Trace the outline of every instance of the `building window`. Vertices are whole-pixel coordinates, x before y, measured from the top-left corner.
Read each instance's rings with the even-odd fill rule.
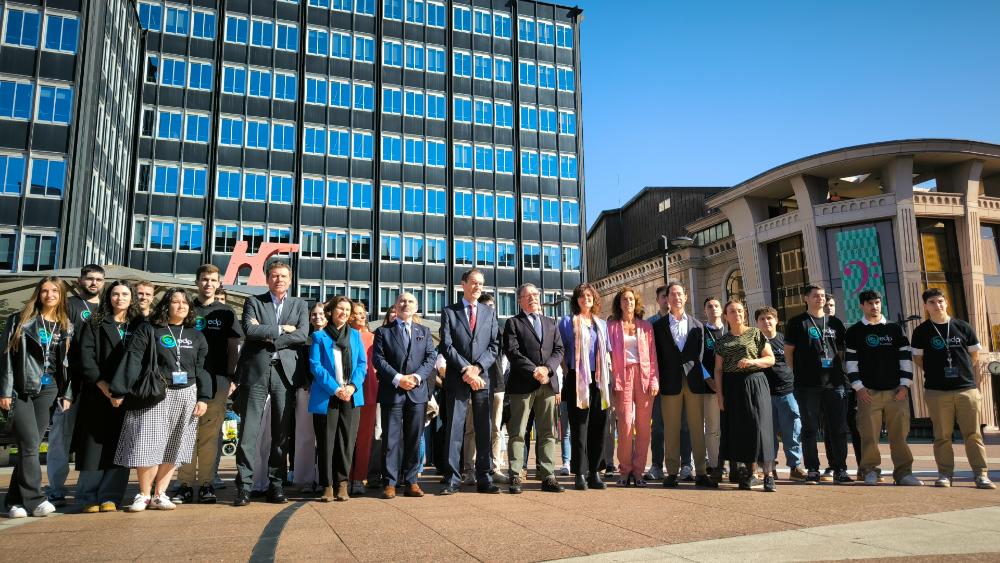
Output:
[[[164,33],[179,35],[188,35],[189,29],[190,12],[184,8],[177,8],[168,6],[166,10],[166,16],[164,28]]]
[[[800,291],[808,281],[808,272],[803,249],[802,235],[796,235],[767,244],[767,251],[772,298],[771,302],[773,307],[778,311],[778,318],[787,320],[805,311],[806,306]]]
[[[270,98],[272,89],[272,76],[270,71],[260,70],[255,70],[251,69],[249,74],[250,78],[249,83],[249,95],[256,97]]]
[[[383,88],[382,111],[388,114],[401,114],[403,102],[402,97],[402,93],[399,89],[391,88]]]
[[[475,78],[483,80],[492,80],[493,74],[493,62],[491,56],[477,54],[474,56],[475,72]]]
[[[558,200],[554,199],[547,199],[543,198],[541,200],[542,222],[549,224],[559,224],[560,218],[560,204]]]
[[[474,103],[475,111],[475,123],[478,125],[484,125],[489,126],[493,125],[493,105],[490,101],[477,99]]]
[[[403,49],[401,43],[390,41],[385,41],[383,44],[383,65],[393,67],[403,67]]]
[[[186,82],[186,62],[182,60],[166,58],[163,58],[161,62],[162,68],[160,75],[161,84],[167,86],[184,87]]]
[[[493,23],[493,32],[495,37],[509,40],[511,37],[511,19],[509,15],[496,13],[498,14],[494,14]]]
[[[316,29],[307,29],[307,54],[327,57],[329,53],[329,34],[326,30]],[[351,43],[348,38],[348,45]]]
[[[380,256],[381,260],[398,262],[400,260],[401,252],[401,246],[400,237],[397,235],[380,235]]]
[[[444,189],[429,188],[426,190],[427,194],[427,215],[443,215],[446,213],[447,193]]]
[[[270,21],[258,20],[251,21],[251,29],[250,44],[254,46],[269,48],[274,48],[274,23]]]
[[[476,266],[491,266],[495,265],[495,243],[492,241],[475,241],[476,261]]]
[[[239,118],[232,118],[222,117],[220,125],[220,144],[226,146],[242,146],[243,142],[243,121]]]
[[[558,245],[543,245],[543,265],[545,270],[554,270],[556,271],[561,270],[560,249]]]
[[[208,115],[192,114],[186,115],[185,140],[189,142],[202,143],[207,143],[209,138],[210,119]]]
[[[475,145],[475,170],[481,172],[493,172],[493,148],[489,146]]]
[[[247,128],[246,147],[251,148],[262,149],[266,150],[270,144],[270,124],[265,121],[257,121],[249,120],[245,123]]]
[[[326,139],[327,131],[321,128],[305,127],[304,132],[304,153],[309,154],[322,155],[326,154]]]
[[[560,110],[559,115],[559,130],[560,134],[571,135],[576,135],[576,117],[574,112]]]
[[[351,234],[351,260],[370,261],[371,259],[371,236],[367,234]]]
[[[560,169],[559,174],[560,178],[564,179],[573,180],[577,180],[577,159],[575,155],[560,155],[559,160]]]
[[[372,63],[374,62],[374,56],[375,42],[372,37],[362,36],[355,37],[354,50],[354,60],[361,62]]]
[[[365,183],[360,183],[354,182],[351,187],[351,207],[354,209],[359,209],[368,210],[372,209],[372,188],[371,184]]]
[[[456,51],[453,56],[453,72],[454,76],[465,77],[472,77],[472,57],[469,53]]]
[[[238,199],[242,189],[242,184],[241,173],[234,171],[227,171],[221,170],[218,172],[217,187],[217,197],[224,199]]]
[[[741,270],[737,269],[728,274],[725,285],[727,300],[738,300],[744,302],[746,297]]]
[[[513,149],[504,147],[497,147],[495,152],[496,156],[496,172],[503,174],[513,174],[514,166],[514,156]]]
[[[174,249],[175,225],[174,221],[164,221],[152,220],[150,223],[150,239],[149,248],[152,250],[170,250]]]
[[[472,12],[468,9],[455,6],[453,10],[453,28],[455,31],[468,32],[472,32]]]
[[[336,157],[348,158],[350,155],[350,134],[347,130],[337,129],[331,129],[329,132],[329,155]],[[368,158],[371,158],[370,153]]]
[[[967,318],[960,259],[957,251],[959,247],[953,221],[929,218],[917,218],[917,225],[921,247],[921,272],[923,284],[922,291],[934,287],[939,288],[945,295],[952,317]]]
[[[208,63],[190,62],[190,68],[189,87],[192,89],[208,91],[212,90],[213,76],[213,72],[212,63]]]
[[[160,31],[162,26],[162,6],[143,3],[139,3],[138,8],[140,24],[143,29],[154,31]]]
[[[403,258],[405,262],[412,263],[424,263],[424,241],[421,237],[405,236],[403,239]]]
[[[303,205],[316,206],[322,206],[325,201],[325,182],[322,178],[303,178]]]
[[[30,119],[34,90],[33,85],[29,83],[2,80],[0,83],[0,117],[24,120]]]
[[[278,151],[291,152],[295,150],[295,129],[293,124],[273,123],[272,149]]]
[[[427,2],[426,6],[427,14],[427,25],[431,27],[443,28],[447,26],[446,15],[446,9],[444,5],[436,2]]]
[[[310,104],[325,105],[327,104],[327,80],[320,78],[306,77],[306,103]]]
[[[192,36],[197,38],[211,40],[215,40],[216,15],[210,12],[196,11],[193,14],[193,21]]]
[[[79,25],[79,20],[74,17],[70,17],[53,14],[47,14],[45,25],[46,30],[45,49],[59,52],[75,54],[77,50]]]
[[[488,219],[494,218],[495,214],[495,204],[493,194],[485,193],[475,193],[475,213],[477,218]]]
[[[569,226],[578,226],[580,217],[579,203],[576,201],[568,200],[564,200],[561,205],[562,207],[562,224]]]
[[[558,178],[558,159],[557,155],[550,153],[546,153],[540,153],[541,175],[542,177],[553,178]]]
[[[512,63],[509,59],[497,58],[495,60],[495,79],[499,82],[508,83],[512,83]]]
[[[61,198],[64,190],[66,173],[66,163],[62,160],[53,160],[41,158],[31,158],[30,195]]]
[[[407,44],[405,47],[405,66],[407,69],[420,71],[424,70],[425,64],[425,51],[423,46],[414,44]]]
[[[71,119],[73,92],[72,87],[64,87],[39,85],[38,107],[36,121],[43,122],[69,125]]]
[[[538,84],[540,88],[547,89],[556,89],[556,71],[554,67],[546,65],[539,65],[538,70]]]
[[[182,189],[181,191],[182,195],[194,197],[205,197],[207,188],[207,170],[202,168],[184,168],[183,172]]]
[[[369,160],[373,160],[373,134],[370,132],[361,132],[355,131],[352,135],[352,158],[358,159]]]
[[[563,266],[566,271],[580,272],[581,268],[581,257],[580,248],[576,246],[563,246]]]
[[[572,68],[560,67],[558,69],[558,89],[561,91],[571,92],[575,91],[575,74]]]
[[[5,19],[6,24],[4,38],[4,43],[8,45],[31,48],[37,48],[38,46],[40,23],[40,15],[38,12],[15,9],[8,9]]]
[[[539,108],[539,130],[542,132],[555,134],[557,131],[557,115],[555,110],[551,108]]]
[[[372,111],[374,110],[374,87],[370,84],[354,84],[354,108],[359,110]]]
[[[518,37],[519,41],[533,43],[536,41],[535,32],[535,22],[532,20],[524,18],[519,18],[518,23]]]
[[[411,117],[423,117],[425,112],[425,94],[421,91],[407,90],[404,95],[404,114]]]
[[[0,155],[0,193],[10,195],[20,195],[24,181],[25,175],[25,157],[20,155]]]
[[[469,240],[454,240],[455,251],[454,264],[457,266],[461,265],[472,266],[475,260],[475,250],[473,241]]]
[[[456,217],[466,217],[470,218],[473,216],[474,208],[474,199],[473,194],[469,192],[456,190],[454,193],[454,208],[453,212]]]
[[[334,107],[346,108],[350,107],[351,101],[351,86],[349,82],[336,80],[330,80],[330,105]]]
[[[276,49],[293,52],[297,52],[298,44],[297,26],[279,23],[277,26],[277,40]]]
[[[525,243],[523,246],[523,253],[522,264],[525,269],[541,269],[541,247],[536,243]]]
[[[512,105],[508,103],[497,102],[494,107],[495,115],[495,123],[496,127],[509,128],[513,127],[513,114]]]
[[[407,186],[404,188],[403,203],[405,212],[409,213],[422,214],[425,208],[424,201],[424,192],[423,188],[416,186]]]
[[[354,0],[355,4],[355,12],[359,14],[373,16],[375,15],[375,0]],[[336,6],[338,3],[348,7],[342,8],[346,11],[350,10],[348,9],[350,0],[334,0]]]
[[[352,56],[352,38],[349,33],[334,31],[330,34],[331,40],[331,47],[330,54],[333,58],[337,58],[346,60],[350,60]],[[325,47],[322,49],[325,51]]]
[[[982,256],[984,279],[985,299],[987,318],[989,329],[989,350],[993,352],[1000,351],[1000,226],[982,223],[980,227],[982,243]]]
[[[573,47],[573,32],[571,27],[566,25],[556,24],[556,43],[558,47],[572,49]]]
[[[403,5],[402,0],[383,0],[383,15],[385,19],[402,20],[403,18]]]
[[[288,204],[292,203],[293,191],[293,179],[289,176],[271,176],[270,202],[275,203],[284,203]]]
[[[327,232],[326,237],[326,257],[329,259],[335,259],[346,260],[348,257],[348,237],[347,233],[337,232]]]
[[[553,46],[555,42],[555,31],[553,23],[538,21],[536,26],[537,36],[537,41],[539,45]]]
[[[382,137],[381,148],[381,160],[384,162],[400,162],[402,159],[402,142],[400,138],[395,136],[389,136],[385,135]]]
[[[401,210],[401,190],[399,186],[391,185],[382,185],[380,190],[381,198],[380,207],[382,211],[397,212]]]
[[[243,201],[250,201],[264,202],[266,200],[267,188],[267,177],[265,174],[253,173],[246,173],[244,179]]]
[[[245,68],[231,67],[226,66],[223,72],[223,92],[233,94],[242,95],[246,95],[247,71]]]
[[[179,228],[178,251],[189,251],[198,252],[202,251],[204,243],[204,225],[193,223],[180,223]]]
[[[27,233],[22,235],[23,242],[21,266],[21,271],[41,271],[54,269],[56,260],[58,236],[54,234],[41,234]]]
[[[523,86],[537,86],[537,68],[535,64],[530,62],[519,62],[519,84]]]
[[[183,115],[181,112],[161,111],[158,112],[157,135],[158,139],[180,140],[183,123]]]
[[[447,259],[447,242],[445,239],[431,238],[426,239],[427,264],[445,264]]]
[[[426,55],[427,57],[427,72],[436,73],[442,74],[446,72],[446,55],[443,49],[431,47],[427,47]]]
[[[425,4],[423,0],[406,0],[405,18],[408,23],[419,24],[423,24],[425,19]]]
[[[421,138],[408,137],[404,139],[404,163],[412,165],[423,165],[425,161],[424,158],[424,140]]]
[[[274,95],[275,99],[295,102],[296,96],[297,84],[296,75],[275,73],[275,90]]]
[[[534,106],[522,105],[520,109],[520,126],[521,130],[533,131],[538,129],[537,110]]]
[[[239,238],[239,228],[234,225],[217,225],[215,228],[214,247],[214,251],[224,253],[232,253]]]
[[[307,258],[321,258],[323,253],[323,233],[319,231],[302,230],[300,249],[300,257]]]
[[[226,17],[225,32],[225,42],[246,45],[248,40],[249,32],[249,22],[247,18],[230,15]]]
[[[540,200],[536,197],[522,196],[522,220],[526,222],[538,222],[541,220],[540,205]]]

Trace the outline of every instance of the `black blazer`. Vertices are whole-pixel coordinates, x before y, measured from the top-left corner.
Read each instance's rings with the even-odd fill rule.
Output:
[[[522,311],[517,315],[507,320],[503,334],[503,351],[511,365],[506,388],[506,393],[521,394],[530,393],[540,388],[540,383],[532,376],[535,368],[544,365],[550,370],[550,377],[554,377],[556,370],[563,360],[564,350],[561,335],[554,319],[543,315],[539,315],[542,328],[542,341],[539,340],[526,313]]]
[[[432,339],[430,329],[415,322],[411,323],[411,339],[409,349],[403,346],[404,338],[403,329],[397,321],[391,325],[378,328],[375,332],[372,354],[372,362],[375,368],[378,381],[378,402],[392,406],[398,396],[406,394],[413,403],[426,403],[430,396],[428,381],[435,373],[434,366],[437,355]],[[416,374],[420,380],[420,384],[409,391],[405,391],[393,385],[393,380],[397,374]]]
[[[299,349],[304,346],[307,340],[309,327],[308,316],[308,307],[303,299],[287,296],[282,307],[280,320],[275,318],[275,309],[270,292],[247,298],[244,305],[241,323],[245,338],[239,357],[237,380],[239,385],[252,385],[266,382],[269,375],[272,353],[277,352],[286,384],[289,388],[293,386],[299,360]],[[294,332],[278,334],[278,325],[293,325],[298,328]],[[253,324],[250,320],[256,320],[259,324]]]
[[[447,365],[444,387],[451,396],[461,400],[470,398],[471,387],[462,380],[462,368],[472,364],[478,365],[482,371],[481,375],[489,385],[490,369],[496,361],[499,350],[499,326],[494,310],[488,305],[477,303],[476,324],[475,331],[471,330],[462,300],[445,308],[442,312],[441,318],[439,351],[445,358]]]
[[[676,395],[682,392],[681,377],[687,377],[688,385],[692,392],[702,394],[706,393],[708,389],[705,384],[702,365],[704,333],[704,325],[692,316],[688,314],[688,334],[683,350],[679,350],[670,331],[669,314],[658,320],[653,327],[659,374],[659,386],[661,395]]]

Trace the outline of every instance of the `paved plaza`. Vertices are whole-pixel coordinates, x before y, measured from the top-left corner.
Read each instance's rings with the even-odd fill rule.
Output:
[[[425,475],[422,484],[429,495],[421,499],[399,498],[389,501],[367,496],[329,505],[291,494],[292,502],[282,506],[256,502],[245,508],[232,508],[233,484],[220,492],[221,505],[185,505],[172,512],[77,514],[72,506],[44,519],[0,520],[0,541],[7,560],[32,561],[158,560],[233,561],[257,560],[418,561],[536,561],[580,558],[584,561],[762,561],[859,559],[936,561],[948,553],[950,561],[1000,560],[1000,492],[974,489],[961,444],[955,444],[959,474],[952,489],[827,484],[812,486],[779,480],[777,493],[743,492],[728,484],[717,490],[699,490],[686,483],[671,491],[653,483],[646,489],[621,489],[612,485],[605,491],[542,493],[532,480],[523,495],[482,495],[471,492],[445,497],[433,496],[440,488],[437,475]],[[928,486],[935,474],[930,444],[914,444],[915,470]],[[1000,468],[1000,435],[987,435],[991,466]],[[224,458],[223,475],[228,479],[234,474],[232,458]],[[0,488],[5,490],[11,473],[8,467],[0,476]],[[888,468],[888,447],[883,445],[883,460]],[[1000,481],[1000,471],[990,475]]]

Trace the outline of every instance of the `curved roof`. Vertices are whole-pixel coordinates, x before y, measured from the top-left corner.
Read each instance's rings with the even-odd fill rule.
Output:
[[[708,206],[715,207],[739,198],[758,188],[783,181],[794,176],[807,173],[828,177],[840,177],[878,168],[897,156],[912,155],[916,162],[945,166],[975,157],[988,160],[983,171],[984,176],[1000,173],[1000,145],[986,142],[952,139],[908,139],[864,144],[822,152],[795,160],[772,168],[740,183],[728,190],[708,199]]]

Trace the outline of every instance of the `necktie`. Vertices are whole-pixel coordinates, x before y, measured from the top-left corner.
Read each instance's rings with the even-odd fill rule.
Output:
[[[537,337],[541,342],[542,338],[542,327],[539,319],[537,315],[533,314],[529,316],[531,316],[532,322],[533,327]]]
[[[468,311],[470,328],[473,332],[475,330],[476,322],[476,313],[475,308],[471,303],[468,307]]]
[[[403,323],[403,339],[405,348],[408,350],[410,346],[411,337],[410,332],[410,327],[409,323]]]

